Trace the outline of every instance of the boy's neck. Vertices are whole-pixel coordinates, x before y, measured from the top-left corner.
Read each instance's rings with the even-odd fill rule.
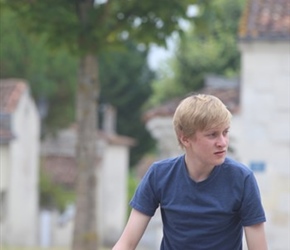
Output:
[[[205,180],[208,178],[215,166],[206,166],[197,161],[195,161],[186,156],[185,157],[185,161],[189,176],[192,179],[196,182],[200,182]]]

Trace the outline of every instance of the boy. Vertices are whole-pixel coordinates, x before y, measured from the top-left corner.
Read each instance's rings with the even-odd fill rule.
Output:
[[[242,237],[244,229],[248,250],[266,250],[267,246],[264,228],[265,216],[261,201],[258,187],[253,173],[244,165],[226,157],[229,141],[229,133],[231,114],[222,102],[217,98],[211,95],[198,95],[188,96],[178,105],[173,118],[173,122],[178,141],[185,154],[177,157],[168,159],[154,163],[147,172],[137,189],[130,203],[132,209],[130,217],[122,235],[112,250],[131,250],[135,249],[156,209],[160,206],[163,225],[163,237],[160,250],[242,250]]]

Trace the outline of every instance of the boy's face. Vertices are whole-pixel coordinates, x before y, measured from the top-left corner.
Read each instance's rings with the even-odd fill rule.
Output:
[[[223,124],[225,125],[220,125],[216,127],[213,127],[209,129],[196,131],[194,135],[187,140],[188,142],[185,147],[188,155],[193,157],[191,158],[198,162],[197,163],[203,166],[215,166],[220,164],[224,162],[226,155],[229,143],[229,124]]]

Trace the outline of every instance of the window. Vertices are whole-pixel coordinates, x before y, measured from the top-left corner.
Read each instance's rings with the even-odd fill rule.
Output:
[[[265,172],[266,166],[265,162],[261,161],[254,161],[250,162],[250,169],[255,172]]]
[[[1,191],[0,196],[0,222],[4,222],[3,221],[6,215],[6,193],[5,191]]]

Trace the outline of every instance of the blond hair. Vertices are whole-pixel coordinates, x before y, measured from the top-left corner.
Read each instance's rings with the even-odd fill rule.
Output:
[[[229,124],[232,116],[230,112],[222,102],[221,100],[216,97],[212,95],[200,94],[192,95],[188,97],[181,101],[177,108],[173,117],[173,123],[176,135],[180,146],[183,147],[183,146],[180,140],[180,136],[190,137],[190,136],[194,135],[196,131],[201,131],[205,130],[224,124]]]

